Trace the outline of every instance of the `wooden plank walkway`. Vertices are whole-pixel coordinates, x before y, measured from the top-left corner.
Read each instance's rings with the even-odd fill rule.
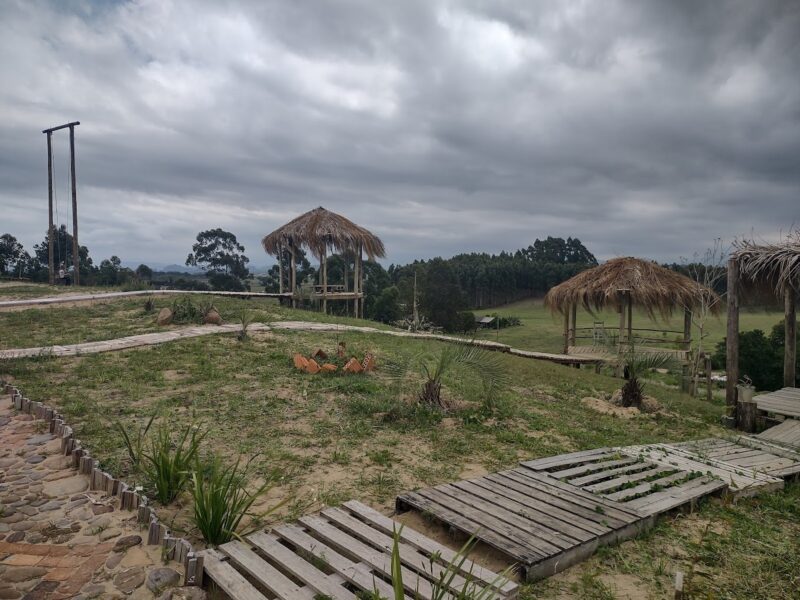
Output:
[[[204,576],[215,582],[233,600],[264,600],[268,598],[283,600],[312,600],[323,596],[339,600],[357,600],[359,593],[377,592],[384,598],[394,597],[391,585],[391,555],[393,544],[393,531],[401,527],[387,517],[356,501],[349,501],[339,508],[324,509],[320,514],[303,517],[294,523],[281,525],[268,532],[261,531],[222,545],[216,550],[202,550]],[[406,598],[410,600],[429,600],[435,596],[436,584],[447,565],[457,558],[454,551],[408,528],[402,528],[399,547]],[[448,598],[456,597],[465,587],[477,591],[487,588],[496,588],[501,599],[517,598],[519,584],[503,579],[497,574],[466,559],[451,582],[447,583]]]
[[[219,325],[206,325],[149,333],[102,341],[87,342],[78,344],[16,349],[0,350],[0,360],[45,356],[64,357],[124,350],[137,347],[162,344],[178,340],[216,334],[234,333],[241,330],[241,325],[234,323]],[[249,332],[270,330],[269,326],[259,323],[252,323],[248,328]]]
[[[675,447],[687,450],[703,459],[710,459],[737,467],[744,472],[752,471],[780,478],[789,477],[800,473],[800,454],[787,448],[783,449],[764,440],[748,436],[740,436],[730,439],[711,438],[671,445]]]
[[[753,399],[760,411],[795,418],[800,418],[800,388],[792,387],[786,387],[777,391],[755,396]]]
[[[790,418],[775,426],[755,436],[757,438],[782,445],[793,447],[800,448],[800,420]]]

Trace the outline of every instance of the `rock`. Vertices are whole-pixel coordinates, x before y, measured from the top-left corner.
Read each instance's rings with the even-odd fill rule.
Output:
[[[146,586],[154,595],[158,595],[168,588],[175,587],[179,585],[181,577],[179,573],[173,569],[168,567],[160,567],[149,572],[146,579]]]
[[[105,593],[105,586],[95,583],[89,583],[80,590],[84,598],[89,599],[97,598]]]
[[[165,307],[160,310],[158,314],[156,319],[157,325],[163,326],[170,325],[173,319],[173,311],[169,308]]]
[[[157,600],[206,600],[207,596],[205,591],[203,589],[196,587],[181,587],[165,591]]]
[[[12,588],[4,588],[0,590],[0,600],[16,600],[22,597],[21,593]]]
[[[652,397],[645,394],[642,399],[640,410],[645,413],[654,413],[659,411],[662,407],[659,401]]]
[[[112,529],[107,529],[100,532],[99,537],[100,541],[107,541],[112,539],[121,535],[122,531],[116,528],[110,528]]]
[[[43,488],[43,493],[48,496],[53,497],[58,497],[70,495],[87,490],[88,482],[87,478],[82,475],[76,475],[54,481],[45,482]]]
[[[119,538],[113,548],[113,552],[123,552],[128,549],[134,546],[141,544],[142,538],[138,535],[130,535]]]
[[[30,464],[36,464],[40,463],[45,460],[45,457],[37,454],[34,454],[27,458],[26,462]]]
[[[11,543],[19,542],[24,539],[25,535],[25,531],[15,531],[8,535],[5,541]]]
[[[113,582],[116,588],[121,592],[125,594],[130,594],[144,583],[145,579],[144,567],[138,567],[133,567],[122,570],[114,577]]]
[[[28,581],[42,576],[47,573],[47,569],[41,567],[31,566],[21,567],[9,568],[9,570],[3,574],[3,581],[9,583],[16,583]]]
[[[113,552],[107,559],[105,564],[105,568],[109,570],[113,570],[118,566],[124,555],[120,552]]]
[[[207,312],[203,320],[204,324],[222,325],[223,321],[220,315],[217,310],[213,308]]]
[[[94,515],[101,515],[107,513],[113,512],[113,507],[108,505],[92,505],[91,509]]]

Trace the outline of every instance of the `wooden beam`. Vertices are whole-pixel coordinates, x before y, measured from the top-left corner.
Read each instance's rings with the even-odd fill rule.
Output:
[[[691,339],[692,313],[689,308],[685,308],[684,312],[683,343],[683,349],[687,352],[691,350]],[[681,366],[682,367],[681,390],[694,395],[696,391],[693,387],[690,378],[690,371],[688,363]]]
[[[323,287],[322,313],[327,314],[327,248],[325,248],[322,253],[321,262],[321,275],[322,279],[321,283]]]
[[[628,345],[632,346],[633,344],[632,312],[632,294],[630,290],[626,291],[627,313],[627,339]]]
[[[70,127],[71,128],[77,125],[81,125],[79,121],[75,121],[66,124],[47,129],[43,130],[42,133],[49,134],[55,131],[66,128]]]
[[[74,129],[75,125],[80,123],[76,122],[69,125],[71,185],[71,191],[73,226],[73,262],[74,274],[73,285],[80,285],[80,274],[79,265],[80,261],[79,252],[78,229],[77,203],[76,180],[75,152],[74,133]]]
[[[576,341],[576,327],[577,307],[577,303],[573,303],[571,307],[570,314],[570,319],[571,323],[570,326],[569,345],[574,346]]]
[[[359,242],[357,254],[359,266],[359,292],[361,296],[358,300],[359,309],[357,313],[357,317],[364,318],[364,308],[363,285],[364,276],[363,261],[362,253],[363,249],[361,244]]]
[[[279,279],[279,293],[283,293],[284,287],[284,281],[282,261],[283,253],[283,248],[279,244],[278,249],[278,253]]]
[[[728,306],[726,348],[726,404],[729,416],[735,416],[737,401],[737,392],[736,387],[739,377],[739,311],[740,297],[739,266],[737,258],[730,258],[728,262],[727,275],[727,300]]]
[[[48,233],[48,258],[49,280],[50,285],[55,285],[54,250],[54,242],[53,238],[54,234],[53,213],[53,186],[52,143],[52,131],[44,131],[47,135],[48,165],[48,214],[49,218]]]
[[[292,307],[296,308],[297,304],[296,295],[296,256],[295,249],[293,241],[290,241],[290,257],[291,261],[290,268],[290,282],[292,297]]]
[[[563,332],[564,342],[563,353],[568,354],[570,338],[570,317],[571,311],[570,307],[566,307],[564,314],[564,323]]]
[[[795,387],[796,381],[796,350],[797,328],[796,310],[797,292],[788,284],[785,291],[785,341],[784,364],[784,387]]]

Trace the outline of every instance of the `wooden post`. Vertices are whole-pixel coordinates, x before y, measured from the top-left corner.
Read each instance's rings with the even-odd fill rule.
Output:
[[[706,386],[706,401],[711,402],[713,398],[712,377],[712,360],[710,356],[705,356],[704,360],[705,362]]]
[[[569,346],[575,346],[576,342],[576,328],[577,306],[577,302],[571,305],[570,316],[571,326],[570,324]]]
[[[358,294],[360,290],[359,285],[359,266],[358,257],[357,253],[354,253],[354,260],[353,283],[353,289],[354,295],[353,307],[354,317],[358,318],[359,310],[359,301]]]
[[[282,262],[283,250],[282,246],[278,246],[278,253],[279,279],[279,293],[283,294],[284,288],[284,284],[283,269]]]
[[[785,291],[785,341],[784,364],[784,387],[795,387],[796,381],[796,340],[797,330],[796,307],[796,291],[788,284]]]
[[[752,401],[746,402],[739,401],[737,407],[737,422],[738,428],[746,433],[753,433],[757,431],[757,420],[758,410],[756,402]]]
[[[566,307],[564,313],[564,325],[563,329],[564,345],[564,354],[568,354],[569,350],[570,330],[570,315],[571,311],[570,307]]]
[[[76,182],[75,152],[74,133],[75,124],[69,125],[71,185],[73,228],[73,262],[74,274],[73,285],[80,285],[80,273],[79,269],[80,261],[79,252],[78,229],[77,203]]]
[[[737,391],[736,387],[739,377],[739,292],[739,266],[737,258],[730,258],[728,262],[727,277],[727,301],[728,305],[727,322],[726,355],[726,404],[729,416],[735,416],[737,401]]]
[[[291,254],[290,257],[291,261],[290,268],[290,290],[292,294],[292,307],[296,308],[297,304],[296,295],[296,258],[295,249],[293,241],[290,241],[290,250]]]
[[[49,218],[48,223],[48,255],[49,281],[50,285],[55,285],[54,246],[53,199],[53,185],[52,142],[52,132],[46,132],[47,138],[48,162],[48,214]]]
[[[689,308],[685,308],[684,313],[683,344],[682,344],[684,351],[689,351],[691,348],[691,339],[692,313]],[[681,390],[685,392],[691,392],[693,391],[690,379],[690,373],[688,362],[682,365],[682,371]],[[693,397],[696,394],[692,393]]]
[[[634,342],[633,334],[632,321],[632,294],[630,290],[626,291],[627,311],[627,341],[628,345],[632,347]]]
[[[359,291],[361,295],[359,299],[359,313],[357,316],[360,318],[364,318],[364,299],[363,292],[364,268],[363,270],[362,244],[359,242],[358,249],[359,273],[360,280],[359,281]]]
[[[323,298],[322,303],[322,312],[327,315],[327,248],[325,248],[321,254],[320,274],[321,280]]]

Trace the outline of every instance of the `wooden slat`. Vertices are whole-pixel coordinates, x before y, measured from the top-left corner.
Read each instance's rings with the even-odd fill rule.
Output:
[[[569,480],[574,477],[598,471],[603,471],[622,466],[628,466],[640,462],[637,457],[628,457],[619,459],[585,464],[562,470],[549,472],[552,476],[562,480]]]
[[[307,588],[301,588],[295,583],[284,575],[269,563],[260,557],[241,541],[236,540],[219,546],[219,551],[227,556],[239,569],[243,570],[265,588],[282,600],[291,600],[305,598],[309,600],[313,600],[315,593]]]
[[[392,586],[373,574],[371,568],[362,563],[355,563],[340,554],[330,547],[309,535],[300,528],[291,524],[286,524],[273,529],[273,533],[313,556],[329,565],[346,580],[355,585],[364,591],[377,591],[386,597],[394,597]],[[409,596],[405,596],[407,600],[411,600]]]
[[[400,497],[401,501],[431,515],[471,536],[474,536],[479,539],[518,561],[524,564],[530,562],[532,558],[543,558],[542,554],[520,544],[513,539],[488,528],[482,523],[473,521],[449,508],[422,496],[415,492],[404,494]]]
[[[266,600],[266,597],[262,594],[237,571],[226,562],[223,561],[221,555],[212,549],[208,549],[197,553],[203,557],[203,568],[206,573],[228,596],[237,600]]]
[[[629,504],[634,506],[650,514],[655,515],[668,511],[688,503],[694,502],[702,497],[724,489],[726,486],[725,482],[708,477],[701,477],[690,481],[685,484],[630,501]]]
[[[656,478],[659,476],[665,476],[673,473],[677,470],[673,467],[667,467],[659,465],[655,465],[654,467],[648,470],[639,472],[629,475],[625,475],[583,487],[584,489],[593,493],[601,493],[609,491],[624,485],[650,478]]]
[[[584,487],[589,484],[611,478],[620,475],[634,474],[644,470],[649,470],[659,465],[645,461],[638,461],[634,463],[593,473],[579,477],[569,479],[569,483],[573,485]]]
[[[337,600],[355,600],[355,596],[342,586],[328,580],[326,574],[301,558],[280,543],[275,536],[261,532],[257,532],[248,536],[248,541],[275,562],[316,592],[328,595]]]
[[[348,551],[358,557],[360,561],[364,562],[385,575],[391,575],[391,557],[366,545],[345,534],[319,516],[300,517],[299,522],[317,537],[339,549]],[[403,582],[406,592],[413,594],[417,593],[421,599],[430,600],[433,595],[433,588],[429,580],[405,567],[401,567]]]
[[[548,470],[556,467],[594,460],[599,460],[604,456],[613,454],[612,448],[603,448],[581,451],[522,462],[521,465],[534,470]]]
[[[418,549],[427,555],[439,555],[444,562],[451,563],[462,560],[453,550],[407,527],[403,527],[400,531],[400,540]],[[369,507],[355,500],[351,500],[342,504],[345,508],[374,528],[388,535],[392,535],[397,524],[389,518],[381,514]],[[484,585],[495,585],[499,575],[488,569],[484,568],[470,560],[466,558],[463,562],[461,572],[469,574],[472,578]],[[515,596],[519,585],[509,580],[501,588],[501,593],[505,596],[511,595]]]
[[[617,501],[624,502],[637,496],[648,493],[655,488],[666,486],[685,479],[689,474],[683,471],[678,472],[655,480],[644,482],[638,485],[615,492],[604,494],[605,497]]]

